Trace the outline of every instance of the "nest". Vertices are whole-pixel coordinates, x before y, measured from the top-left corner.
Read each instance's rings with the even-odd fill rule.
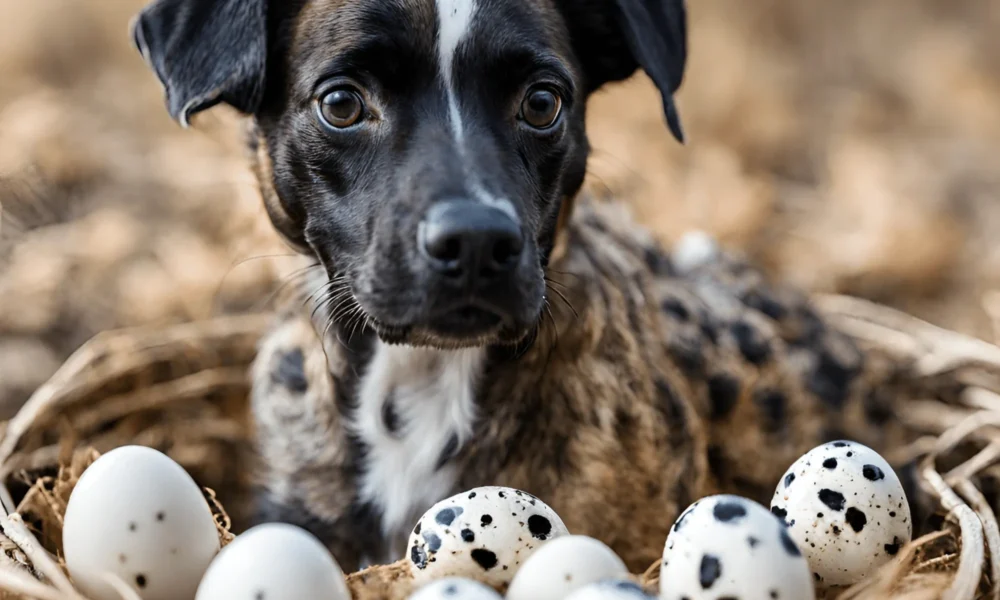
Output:
[[[250,433],[247,370],[270,319],[269,315],[244,315],[163,328],[142,328],[103,333],[86,344],[2,427],[0,445],[0,598],[82,599],[69,580],[60,557],[62,520],[71,491],[82,472],[100,453],[124,444],[142,444],[161,450],[185,467],[203,487],[214,508],[222,544],[232,540],[231,529],[241,529],[247,516],[249,483],[246,477]],[[912,542],[874,576],[849,589],[832,591],[828,596],[849,599],[1000,598],[1000,526],[987,498],[1000,490],[1000,347],[934,326],[894,310],[845,296],[817,297],[819,309],[864,346],[875,347],[911,364],[916,376],[943,383],[928,389],[961,389],[950,398],[925,398],[899,417],[924,436],[893,458],[918,459],[921,485],[938,504],[936,530]],[[350,574],[348,581],[356,600],[393,600],[405,598],[413,588],[406,563],[402,562]],[[634,578],[652,590],[657,588],[658,564]],[[123,598],[135,599],[135,594],[123,588]]]

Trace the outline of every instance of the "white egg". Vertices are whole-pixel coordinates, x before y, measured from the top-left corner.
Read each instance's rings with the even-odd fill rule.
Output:
[[[900,548],[911,540],[912,530],[910,510],[902,485],[893,469],[876,451],[855,442],[839,441],[822,445],[808,452],[791,466],[780,481],[771,503],[771,510],[787,523],[789,533],[806,555],[812,570],[824,585],[849,585],[862,579],[894,557]]]
[[[412,574],[417,585],[447,577],[466,577],[497,587],[509,582],[522,563],[545,541],[567,533],[564,523],[554,511],[539,499],[525,492],[506,487],[481,487],[459,494],[435,504],[418,522],[409,539],[408,552]]]
[[[660,597],[664,600],[715,600],[726,596],[745,600],[811,600],[815,594],[808,564],[780,520],[758,503],[737,496],[720,495],[705,498],[693,504],[678,518],[667,539],[660,574]]]
[[[106,576],[116,577],[136,590],[144,600],[181,600],[193,598],[199,582],[220,546],[212,513],[199,487],[180,465],[156,450],[139,446],[124,446],[102,455],[83,474],[72,492],[66,511],[63,530],[63,543],[66,565],[74,581],[83,592],[96,600],[120,600],[120,595],[106,582]]]
[[[623,579],[605,580],[583,586],[567,596],[564,600],[653,600],[652,596],[646,594],[639,585],[631,581]]]
[[[312,534],[292,525],[272,523],[255,526],[241,534],[222,550],[209,568],[197,591],[196,600],[296,600],[306,598],[321,598],[325,600],[351,600],[342,570],[326,548]]]
[[[463,578],[445,578],[431,583],[420,588],[410,596],[408,600],[502,600],[501,596],[491,588],[479,582]]]
[[[548,542],[523,564],[507,591],[507,600],[560,600],[579,588],[601,580],[625,578],[629,573],[625,564],[607,545],[593,538],[580,535],[569,535]]]

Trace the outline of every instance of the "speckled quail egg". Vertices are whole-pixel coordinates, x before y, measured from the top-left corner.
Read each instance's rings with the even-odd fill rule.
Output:
[[[563,522],[553,509],[531,494],[516,489],[501,487],[480,487],[454,496],[436,504],[420,519],[409,538],[408,555],[414,580],[417,585],[445,577],[466,577],[497,587],[509,582],[523,562],[545,541],[568,533]]]
[[[197,590],[196,600],[296,600],[306,598],[322,598],[326,600],[351,600],[342,570],[326,548],[311,534],[295,526],[277,523],[257,525],[240,535],[222,550],[210,566]]]
[[[628,571],[625,564],[607,545],[593,538],[580,535],[568,535],[547,543],[534,554],[521,568],[513,580],[507,592],[506,600],[559,600],[585,585],[605,579],[628,577]]]
[[[807,561],[788,533],[781,521],[760,504],[738,496],[720,495],[705,498],[691,505],[676,521],[666,541],[660,575],[660,597],[664,600],[715,600],[719,598],[738,598],[742,600],[811,600],[815,594]]]
[[[615,580],[604,580],[583,586],[567,596],[564,600],[653,600],[652,596],[647,595],[639,585],[629,580],[619,579]]]
[[[199,487],[180,465],[156,450],[139,446],[124,446],[100,456],[82,475],[72,493],[66,510],[63,531],[63,543],[66,565],[74,581],[83,592],[96,600],[117,600],[121,597],[107,582],[106,577],[117,578],[136,590],[144,600],[181,600],[193,598],[199,582],[220,546],[212,512]]]
[[[796,461],[783,476],[771,501],[771,511],[787,523],[789,533],[805,554],[816,577],[825,585],[849,585],[862,579],[887,562],[911,539],[912,529],[910,510],[901,482],[889,464],[875,451],[856,442],[836,441],[815,448]]]
[[[444,578],[430,583],[420,588],[410,596],[408,600],[502,600],[501,596],[491,588],[479,582],[463,578]]]

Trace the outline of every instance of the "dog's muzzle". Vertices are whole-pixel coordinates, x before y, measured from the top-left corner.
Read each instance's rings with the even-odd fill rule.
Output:
[[[438,202],[429,209],[418,228],[418,250],[432,281],[433,294],[439,301],[430,315],[432,327],[459,334],[496,326],[514,319],[521,303],[517,296],[519,267],[525,251],[525,240],[519,223],[507,213],[495,207],[472,200],[447,200]]]

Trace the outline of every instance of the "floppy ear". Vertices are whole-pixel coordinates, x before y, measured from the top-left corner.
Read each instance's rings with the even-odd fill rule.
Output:
[[[155,0],[136,17],[132,25],[132,33],[135,44],[164,86],[168,110],[171,116],[186,127],[192,115],[220,103],[226,103],[245,113],[253,113],[260,105],[263,93],[267,54],[267,27],[266,0]]]
[[[684,136],[673,95],[682,83],[687,53],[687,20],[684,0],[557,0],[569,28],[575,52],[581,61],[587,80],[587,92],[592,92],[606,83],[625,79],[631,76],[638,67],[642,68],[658,88],[662,96],[666,120],[673,135],[683,143]]]

